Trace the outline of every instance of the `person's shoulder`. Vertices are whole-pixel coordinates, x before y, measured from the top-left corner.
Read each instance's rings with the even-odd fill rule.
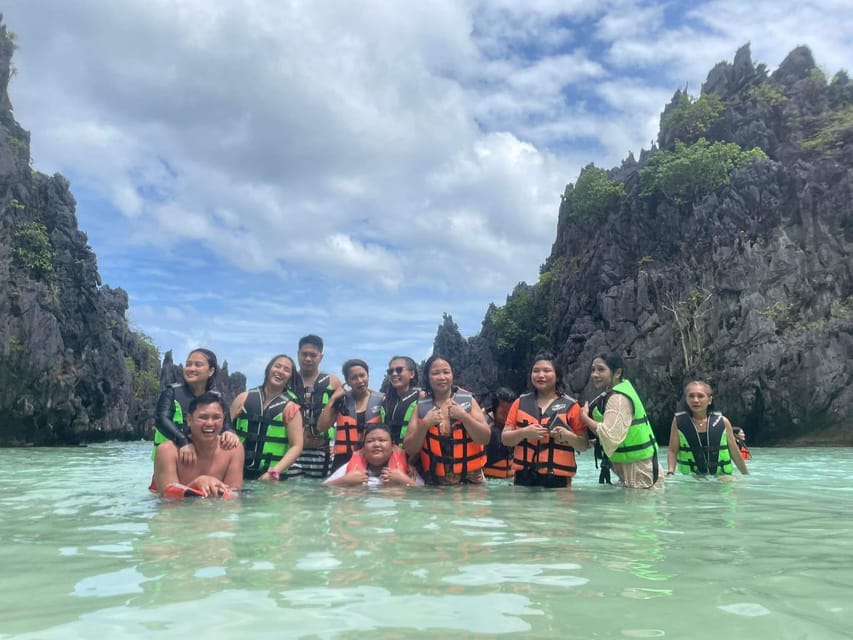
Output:
[[[175,391],[181,387],[183,383],[172,383],[166,385],[162,390],[160,394],[161,397],[166,396],[175,396]]]
[[[178,446],[171,440],[166,440],[157,445],[155,452],[155,459],[168,460],[173,458],[177,461],[178,455]]]
[[[630,407],[633,411],[633,401],[627,394],[614,390],[614,391],[607,400],[607,405],[615,407]]]
[[[242,442],[238,442],[238,444],[230,449],[226,449],[220,444],[217,449],[216,455],[224,458],[230,460],[238,459],[241,463],[244,458],[244,448]]]
[[[578,402],[576,398],[573,397],[566,393],[562,393],[561,395],[561,399],[566,402],[569,403],[570,407],[578,406]]]

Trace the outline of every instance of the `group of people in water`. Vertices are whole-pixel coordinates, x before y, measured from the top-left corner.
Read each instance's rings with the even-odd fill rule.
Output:
[[[508,388],[497,389],[485,411],[472,394],[456,383],[452,361],[436,353],[422,367],[424,381],[419,382],[418,367],[411,357],[393,356],[387,368],[387,392],[370,389],[368,364],[361,359],[347,359],[342,368],[343,379],[320,370],[324,345],[320,336],[306,335],[298,342],[297,361],[282,353],[270,359],[261,384],[238,395],[229,408],[212,384],[218,367],[216,355],[206,348],[191,351],[183,368],[183,381],[166,387],[156,404],[153,491],[170,498],[187,495],[228,496],[241,489],[244,480],[278,481],[300,476],[318,479],[331,486],[436,485],[483,484],[487,477],[512,479],[516,485],[552,488],[570,487],[577,468],[575,454],[593,447],[601,464],[600,482],[609,482],[611,470],[622,485],[631,488],[663,487],[665,474],[731,475],[734,467],[747,475],[745,437],[738,439],[728,418],[710,409],[713,399],[711,387],[702,380],[685,385],[686,411],[676,413],[672,421],[665,473],[658,455],[658,445],[639,394],[625,375],[622,358],[605,352],[592,359],[591,381],[600,394],[583,405],[565,392],[562,367],[550,352],[534,356],[529,377],[530,391],[519,396]]]

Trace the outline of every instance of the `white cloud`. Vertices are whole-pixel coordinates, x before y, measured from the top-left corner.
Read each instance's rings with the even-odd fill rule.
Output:
[[[656,136],[659,113],[675,89],[687,83],[695,94],[710,68],[750,40],[754,59],[774,68],[794,45],[810,44],[817,60],[830,73],[850,63],[853,11],[844,3],[716,0],[687,7],[635,1],[584,2],[440,1],[425,3],[309,3],[266,0],[126,0],[120,3],[31,0],[4,9],[7,26],[18,34],[17,74],[10,87],[18,121],[31,131],[35,167],[73,176],[72,190],[85,194],[78,214],[98,256],[104,282],[129,289],[133,320],[162,346],[180,352],[206,342],[238,366],[262,367],[270,353],[294,348],[300,334],[326,332],[328,361],[362,354],[377,367],[390,349],[424,355],[444,312],[452,313],[464,333],[476,332],[489,301],[501,302],[518,280],[535,280],[553,242],[561,192],[589,161],[607,169]]]

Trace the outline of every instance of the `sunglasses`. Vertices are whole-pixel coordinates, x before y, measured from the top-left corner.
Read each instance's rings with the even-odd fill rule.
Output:
[[[403,371],[407,371],[408,367],[398,366],[393,368],[388,368],[386,372],[389,375],[395,374],[400,375]]]

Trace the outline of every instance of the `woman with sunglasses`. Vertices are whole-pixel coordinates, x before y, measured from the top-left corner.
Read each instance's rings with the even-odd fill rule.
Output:
[[[416,364],[412,358],[405,356],[394,356],[390,361],[387,371],[388,379],[388,387],[383,405],[384,422],[390,427],[391,436],[395,445],[400,445],[407,434],[409,424],[417,405],[417,401],[421,395],[421,390],[418,386],[418,377]]]

